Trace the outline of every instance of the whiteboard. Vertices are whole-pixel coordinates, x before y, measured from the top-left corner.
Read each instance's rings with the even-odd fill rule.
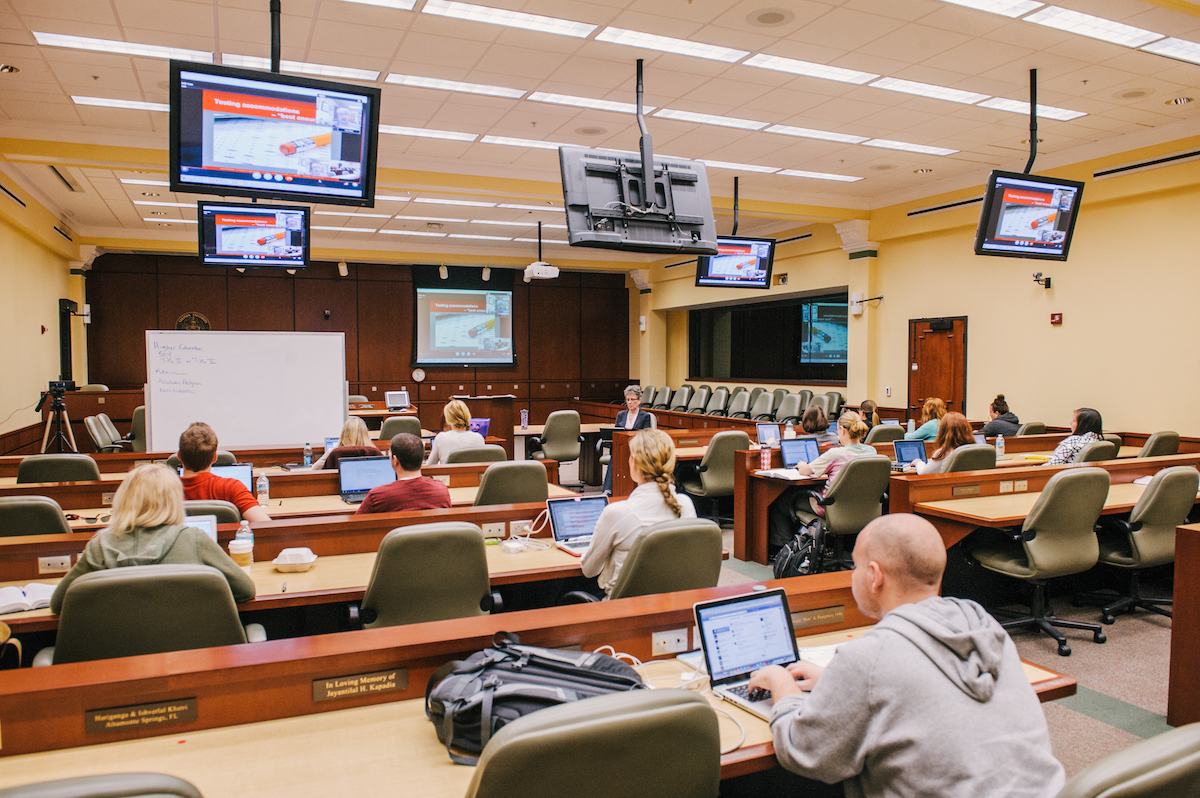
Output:
[[[202,421],[213,427],[223,450],[232,447],[297,447],[338,435],[348,413],[344,333],[199,331],[146,331],[147,376],[146,407],[149,451],[175,451],[181,433],[192,423]]]

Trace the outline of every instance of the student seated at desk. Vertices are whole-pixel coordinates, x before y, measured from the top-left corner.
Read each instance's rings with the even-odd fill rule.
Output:
[[[872,400],[868,400],[863,401],[860,405],[859,413],[869,430],[880,424],[880,420],[877,414],[877,404]]]
[[[370,489],[355,514],[394,512],[410,510],[451,508],[451,498],[447,486],[439,481],[422,475],[421,466],[424,453],[424,445],[422,439],[409,433],[399,433],[390,441],[390,462],[396,474],[396,481]]]
[[[980,606],[972,601],[938,596],[946,559],[943,541],[930,522],[913,515],[897,514],[876,518],[860,532],[854,551],[852,591],[860,612],[881,622],[859,639],[841,644],[827,668],[801,661],[787,667],[769,666],[754,673],[749,686],[769,690],[774,698],[771,723],[776,757],[787,770],[828,783],[844,781],[846,796],[940,796],[944,798],[1052,798],[1064,785],[1064,770],[1052,754],[1044,715],[1008,633]]]
[[[1062,441],[1056,448],[1050,459],[1046,461],[1043,465],[1059,465],[1072,462],[1082,449],[1092,443],[1103,440],[1102,433],[1102,418],[1099,412],[1090,408],[1079,408],[1074,412],[1070,427],[1072,434]]]
[[[188,427],[180,436],[178,456],[184,470],[182,479],[184,498],[188,500],[219,500],[231,502],[237,507],[244,520],[259,522],[272,520],[266,510],[260,506],[251,491],[240,480],[212,475],[210,469],[217,459],[218,439],[212,428],[204,422],[197,422]]]
[[[327,450],[312,466],[313,470],[326,469],[337,469],[338,460],[344,457],[373,457],[378,456],[379,452],[370,437],[366,424],[360,417],[351,416],[344,423],[337,446]]]
[[[999,394],[991,404],[989,410],[990,421],[982,427],[980,431],[985,437],[1008,436],[1016,435],[1020,425],[1019,418],[1011,412],[1003,394]]]
[[[831,431],[829,422],[823,410],[818,406],[813,406],[806,409],[801,418],[801,430],[797,437],[812,437],[820,444],[838,444],[838,437],[836,431]]]
[[[947,457],[958,447],[975,443],[971,425],[963,415],[955,412],[948,412],[941,420],[935,442],[935,448],[927,463],[917,458],[905,467],[905,471],[915,471],[919,474],[930,474],[941,473]]]
[[[947,413],[945,402],[939,398],[931,397],[925,400],[922,410],[921,423],[915,430],[904,435],[905,440],[935,440],[940,420]]]
[[[137,466],[116,490],[110,524],[91,538],[75,564],[54,590],[50,604],[51,612],[60,612],[66,591],[75,578],[90,572],[119,567],[162,564],[199,564],[218,568],[229,582],[235,601],[244,602],[255,597],[255,585],[250,578],[213,539],[200,529],[187,526],[183,506],[183,494],[179,478],[165,465],[152,464]]]
[[[437,434],[433,441],[427,462],[428,465],[445,464],[450,453],[459,449],[481,447],[487,444],[481,433],[470,431],[471,414],[465,403],[460,400],[454,399],[445,405],[443,412],[444,421],[447,429]]]

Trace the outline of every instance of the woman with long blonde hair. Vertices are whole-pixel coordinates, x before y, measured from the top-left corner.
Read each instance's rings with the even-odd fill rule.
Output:
[[[947,406],[941,398],[929,397],[924,402],[919,426],[915,430],[904,435],[905,440],[935,440],[942,417],[947,413]]]
[[[338,462],[341,458],[372,456],[379,456],[379,451],[371,439],[366,425],[362,418],[355,416],[350,416],[345,422],[341,431],[337,446],[326,450],[322,456],[313,464],[312,469],[336,469]]]
[[[472,416],[466,404],[459,399],[452,399],[444,407],[443,416],[446,429],[435,436],[426,464],[433,465],[446,463],[451,452],[466,448],[483,447],[486,442],[482,435],[469,429]]]

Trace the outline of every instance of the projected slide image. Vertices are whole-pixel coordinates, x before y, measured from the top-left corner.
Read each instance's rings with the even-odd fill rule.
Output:
[[[303,123],[255,117],[231,116],[219,116],[213,120],[213,165],[225,165],[242,169],[276,170],[284,173],[313,174],[318,165],[330,162],[330,144],[332,133],[330,128]]]
[[[502,342],[496,337],[497,316],[490,314],[468,313],[446,313],[444,314],[431,314],[433,329],[433,348],[441,350],[457,350],[474,349],[495,350],[499,348],[507,348],[509,342],[505,338]]]
[[[1006,204],[1002,211],[996,237],[1016,239],[1039,240],[1039,233],[1053,228],[1057,215],[1055,210],[1046,206],[1036,206],[1013,204]]]
[[[709,276],[739,279],[761,279],[763,272],[758,269],[759,258],[752,252],[747,253],[725,254],[714,256],[710,263]]]
[[[847,305],[842,303],[815,303],[804,307],[802,319],[807,332],[806,340],[801,340],[801,361],[812,363],[846,363],[848,352]]]
[[[302,248],[289,246],[287,242],[289,238],[287,229],[275,227],[219,226],[217,230],[217,250],[219,254],[236,255],[261,255],[266,254],[292,256],[300,256]]]

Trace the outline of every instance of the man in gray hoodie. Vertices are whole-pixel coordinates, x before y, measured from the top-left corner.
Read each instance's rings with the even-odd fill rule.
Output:
[[[771,690],[775,700],[771,724],[776,754],[782,766],[803,776],[830,783],[844,780],[847,798],[893,796],[968,798],[1051,798],[1064,784],[1064,770],[1051,752],[1044,715],[1009,636],[976,602],[938,596],[946,556],[942,540],[931,524],[915,515],[883,515],[860,533],[854,552],[853,595],[862,613],[882,620],[861,638],[842,645],[826,669],[803,661],[787,667],[770,666],[754,673],[750,686]]]

